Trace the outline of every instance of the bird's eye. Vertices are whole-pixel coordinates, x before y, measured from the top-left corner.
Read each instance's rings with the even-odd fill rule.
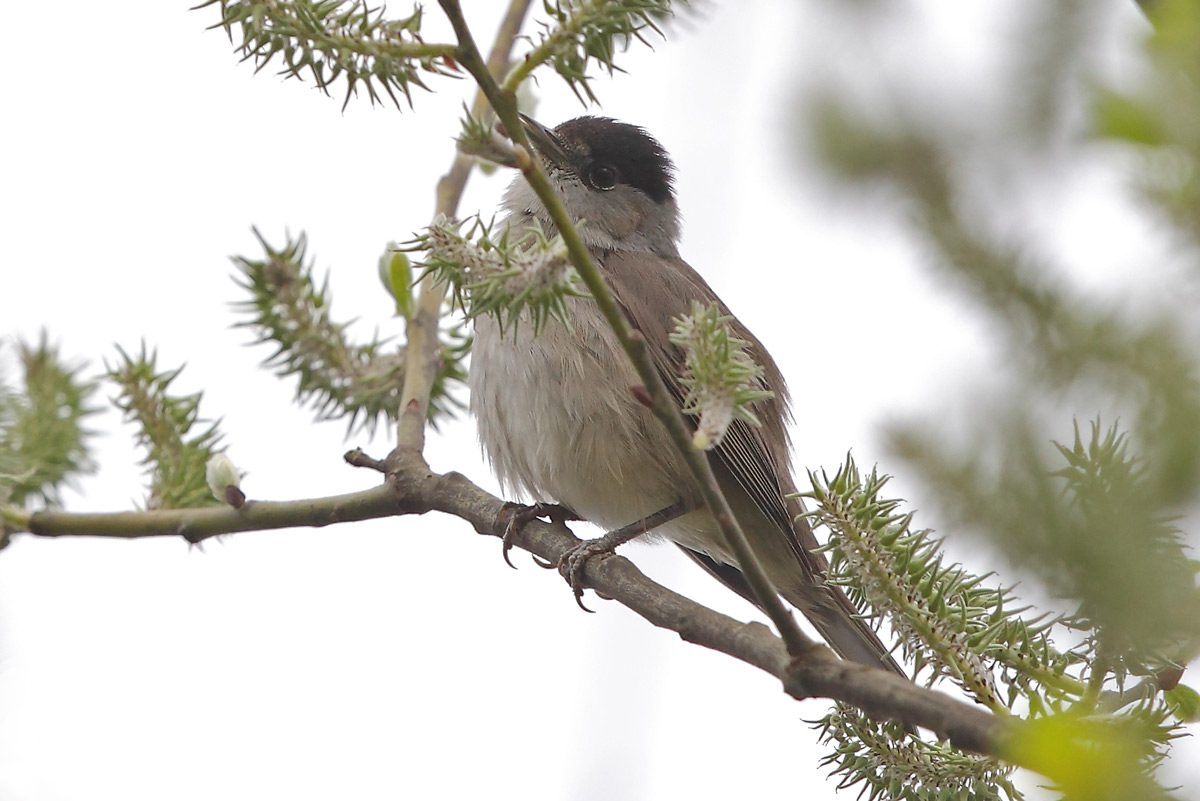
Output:
[[[587,184],[592,188],[597,190],[606,191],[613,189],[617,182],[617,173],[614,167],[601,163],[590,166],[587,172],[586,179]]]

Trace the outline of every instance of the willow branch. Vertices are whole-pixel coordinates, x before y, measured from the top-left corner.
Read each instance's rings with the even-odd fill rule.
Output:
[[[250,501],[238,509],[226,506],[180,509],[99,513],[75,513],[52,510],[24,513],[10,509],[3,510],[5,523],[14,528],[40,537],[92,536],[128,539],[163,536],[178,536],[194,544],[214,536],[242,531],[275,529],[301,526],[319,527],[335,523],[352,522],[406,513],[410,509],[391,486],[385,484],[366,491],[312,499],[285,501]]]
[[[684,640],[734,657],[779,679],[786,693],[797,699],[824,697],[851,704],[875,719],[894,719],[937,732],[961,749],[1005,758],[1005,742],[1015,724],[943,693],[917,686],[881,668],[868,667],[838,659],[825,648],[814,648],[801,659],[793,659],[783,641],[762,624],[742,622],[699,604],[650,580],[624,557],[588,561],[584,575],[589,585],[658,627],[676,632]],[[6,524],[46,537],[85,535],[124,538],[179,536],[196,543],[213,536],[247,530],[310,526],[439,511],[468,522],[479,534],[503,538],[508,520],[504,503],[457,473],[433,474],[418,453],[408,451],[379,462],[355,451],[346,456],[350,463],[387,471],[386,483],[366,491],[317,499],[278,502],[250,501],[240,510],[224,507],[179,510],[102,513],[35,512],[10,516],[11,508],[4,510]],[[532,521],[515,536],[514,545],[554,563],[579,542],[563,524]]]
[[[626,558],[616,556],[586,563],[585,578],[599,593],[624,605],[655,626],[676,632],[684,640],[731,656],[779,678],[786,693],[798,699],[822,696],[854,705],[875,719],[894,719],[935,731],[963,750],[1002,757],[1011,722],[940,692],[920,687],[886,670],[841,660],[823,647],[814,648],[801,659],[793,659],[783,641],[762,624],[740,622],[651,581]],[[425,487],[417,492],[421,505],[457,516],[472,524],[480,534],[503,537],[507,520],[499,501],[457,473],[427,477]],[[515,536],[515,545],[555,564],[577,541],[563,524],[532,521]]]
[[[534,70],[546,62],[553,54],[555,47],[560,43],[556,40],[573,37],[578,34],[578,25],[571,24],[555,32],[546,38],[522,59],[520,63],[514,66],[503,81],[503,90],[514,92],[520,87],[521,83],[531,75]]]
[[[674,444],[684,456],[708,508],[716,520],[727,543],[761,606],[781,633],[792,656],[798,656],[816,645],[799,627],[790,611],[783,603],[749,545],[716,480],[706,455],[693,447],[691,434],[649,356],[642,334],[632,329],[602,277],[586,246],[537,160],[531,157],[532,150],[519,118],[515,92],[510,88],[501,88],[479,53],[457,0],[438,0],[454,28],[460,46],[457,59],[475,79],[511,138],[524,149],[517,157],[521,171],[549,213],[568,250],[572,262],[641,378],[652,402],[652,410],[666,427]]]
[[[398,447],[422,451],[424,446],[428,406],[438,367],[438,331],[446,288],[427,275],[419,284],[419,298],[413,315],[406,325],[406,364],[398,427]],[[512,0],[500,24],[486,66],[489,74],[500,75],[507,71],[515,41],[533,0]],[[450,167],[436,185],[435,218],[439,215],[454,218],[475,162],[472,158],[457,152]],[[472,117],[484,119],[489,107],[482,90],[477,90],[472,106]]]

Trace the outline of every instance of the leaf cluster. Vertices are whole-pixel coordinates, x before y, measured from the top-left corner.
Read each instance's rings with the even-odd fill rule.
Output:
[[[60,490],[76,476],[95,470],[89,442],[92,433],[85,425],[85,421],[100,410],[90,403],[97,383],[82,376],[83,367],[66,365],[44,331],[36,343],[16,341],[16,354],[22,373],[22,384],[15,391],[0,381],[0,504],[23,506],[35,501],[50,505],[60,503]]]
[[[373,105],[385,96],[399,109],[401,96],[411,106],[411,87],[426,89],[421,73],[445,74],[452,73],[451,45],[427,45],[420,36],[422,12],[419,6],[407,17],[387,19],[384,6],[372,7],[364,0],[205,0],[197,8],[218,5],[221,15],[219,24],[233,41],[235,30],[239,39],[236,46],[244,60],[252,60],[259,71],[279,58],[282,75],[299,78],[306,70],[321,90],[329,95],[331,86],[340,79],[346,82],[343,109],[362,86]]]
[[[273,247],[255,230],[263,255],[258,258],[240,256],[232,259],[239,271],[238,282],[249,296],[236,305],[245,317],[238,325],[255,331],[255,342],[273,345],[274,351],[264,362],[279,375],[297,378],[296,401],[316,408],[319,420],[347,419],[350,431],[361,426],[373,431],[380,419],[395,420],[399,412],[404,374],[404,349],[376,336],[363,345],[349,342],[346,329],[352,322],[338,323],[331,318],[328,276],[319,285],[314,275],[314,265],[307,252],[306,235],[287,239],[282,247]],[[430,420],[445,417],[460,405],[453,393],[466,374],[461,360],[469,348],[469,339],[459,327],[447,331],[441,345],[442,359],[430,405]]]
[[[804,495],[815,502],[809,517],[814,525],[829,529],[830,580],[844,587],[851,599],[862,611],[886,617],[898,637],[906,660],[914,663],[918,677],[924,672],[930,685],[941,677],[954,681],[979,702],[1003,713],[1021,696],[1035,713],[1083,693],[1084,685],[1067,672],[1084,661],[1082,654],[1056,651],[1049,636],[1059,620],[1025,621],[1020,614],[1026,611],[1008,588],[984,585],[991,575],[975,576],[961,565],[945,561],[941,540],[926,529],[912,529],[913,514],[900,511],[901,501],[880,495],[890,478],[873,470],[864,477],[850,456],[834,475],[810,472],[813,489]],[[998,693],[995,673],[999,670],[1007,683],[1007,692]]]
[[[582,102],[598,102],[591,86],[590,69],[594,63],[610,74],[618,70],[615,59],[634,39],[648,45],[645,35],[649,33],[662,36],[660,25],[673,14],[673,2],[669,0],[549,0],[542,5],[550,20],[540,22],[542,30],[536,47],[517,68],[518,74],[525,75],[539,64],[548,61]]]
[[[462,129],[456,141],[459,152],[469,156],[473,156],[480,160],[479,166],[493,168],[498,165],[513,168],[520,168],[520,161],[517,152],[510,140],[500,135],[496,128],[484,118],[478,118],[464,107],[464,115],[461,121]]]
[[[1034,544],[1033,551],[1057,555],[1045,580],[1065,597],[1081,599],[1077,617],[1092,623],[1106,659],[1116,669],[1146,676],[1168,664],[1184,662],[1200,651],[1200,594],[1196,587],[1198,563],[1189,559],[1183,535],[1162,510],[1147,479],[1145,463],[1130,453],[1127,435],[1113,426],[1104,431],[1098,421],[1091,423],[1089,436],[1084,436],[1076,425],[1072,445],[1055,444],[1067,465],[1053,474],[1062,481],[1067,515],[1054,534],[1054,542]]]
[[[1003,547],[1012,562],[1039,577],[1052,594],[1078,604],[1070,617],[1096,640],[1094,653],[1103,657],[1109,668],[1147,676],[1166,665],[1186,662],[1200,650],[1200,597],[1195,586],[1197,564],[1188,556],[1181,534],[1171,523],[1143,459],[1128,453],[1126,437],[1114,427],[1105,430],[1096,422],[1086,436],[1076,426],[1073,444],[1056,446],[1066,466],[1059,469],[1048,464],[1031,441],[1032,432],[1015,427],[1005,430],[1004,462],[991,470],[935,444],[912,437],[897,440],[897,449],[936,486],[949,513],[964,527],[990,532]]]
[[[834,475],[811,473],[812,522],[829,530],[830,582],[842,586],[861,613],[886,617],[905,654],[929,684],[946,678],[998,713],[1025,712],[1032,719],[1071,720],[1072,742],[1059,745],[1055,756],[1030,761],[1026,736],[1036,739],[1040,728],[1021,728],[1012,746],[1020,764],[1038,764],[1046,775],[1063,782],[1067,797],[1100,798],[1070,787],[1078,761],[1114,760],[1125,787],[1155,787],[1150,776],[1187,719],[1192,689],[1180,685],[1167,691],[1160,670],[1179,654],[1179,630],[1191,627],[1176,618],[1172,638],[1139,643],[1143,649],[1154,643],[1159,649],[1131,653],[1116,648],[1101,616],[1087,615],[1086,599],[1073,615],[1027,620],[1011,588],[985,585],[990,575],[977,576],[945,559],[941,541],[929,531],[912,529],[913,514],[900,511],[901,502],[881,496],[888,479],[874,470],[864,477],[850,457]],[[886,726],[868,721],[852,710],[838,709],[819,722],[824,739],[835,748],[827,762],[847,785],[862,783],[875,798],[981,798],[1001,787],[1009,798],[1019,797],[994,763],[973,765],[973,758],[936,744],[893,741]],[[1055,473],[1066,508],[1091,510],[1087,513],[1120,515],[1108,502],[1128,497],[1120,477],[1136,475],[1136,463],[1126,452],[1121,433],[1094,425],[1091,438],[1058,448],[1067,466]],[[1180,573],[1171,590],[1193,589],[1194,567],[1180,557],[1174,530],[1165,527],[1157,533],[1158,545],[1135,543],[1133,551],[1166,549],[1166,561],[1157,565],[1165,579]],[[900,787],[896,782],[912,770],[915,752],[925,771],[919,781]],[[1148,608],[1115,591],[1116,603],[1133,606],[1124,612],[1146,618]],[[1069,638],[1083,631],[1082,642],[1067,652],[1054,647],[1053,637]],[[1086,563],[1070,567],[1080,574],[1106,575],[1106,566]],[[991,787],[958,784],[977,767]],[[1130,672],[1147,677],[1130,689],[1124,686]],[[1152,597],[1157,589],[1141,588]]]
[[[1002,801],[1016,801],[1023,797],[1011,781],[1012,768],[993,758],[965,753],[945,743],[925,741],[907,731],[897,722],[880,723],[870,720],[858,709],[839,703],[829,714],[815,723],[823,743],[831,747],[832,752],[821,760],[821,767],[831,767],[831,775],[839,778],[838,791],[861,785],[859,798],[898,801]]]
[[[730,328],[731,316],[724,314],[715,302],[706,304],[693,300],[690,313],[676,319],[669,340],[684,350],[684,364],[680,380],[685,390],[682,412],[699,417],[692,443],[699,449],[706,450],[719,446],[735,419],[742,420],[755,427],[761,424],[752,408],[753,404],[773,397],[773,393],[765,388],[763,381],[763,368],[755,362],[748,352],[749,342],[734,335]]]
[[[568,299],[586,297],[578,276],[570,262],[565,244],[559,235],[549,236],[536,222],[514,234],[507,226],[494,235],[495,222],[485,224],[479,216],[463,221],[451,221],[440,216],[422,233],[405,245],[407,250],[424,252],[422,277],[429,275],[449,286],[453,305],[471,319],[486,315],[494,319],[502,331],[517,329],[522,321],[528,321],[537,334],[551,318],[569,326]]]
[[[106,366],[107,378],[117,385],[118,393],[113,402],[129,422],[136,424],[138,444],[147,451],[143,460],[150,477],[150,489],[146,504],[147,509],[166,509],[208,506],[216,503],[206,482],[206,465],[213,456],[224,451],[217,422],[204,421],[198,413],[202,394],[172,395],[171,388],[183,367],[160,372],[157,367],[157,354],[143,346],[136,357],[119,348],[116,363]]]
[[[362,88],[373,105],[386,98],[399,109],[401,97],[411,107],[413,88],[427,89],[422,76],[459,75],[456,44],[426,43],[421,35],[422,9],[417,5],[409,15],[389,20],[383,5],[373,7],[365,0],[204,0],[195,8],[218,7],[221,19],[213,26],[224,29],[244,60],[254,61],[257,71],[276,63],[281,75],[301,79],[306,73],[326,95],[337,81],[345,81],[343,108]],[[661,34],[660,26],[673,14],[673,0],[549,0],[541,5],[547,18],[538,22],[541,29],[533,49],[517,61],[505,85],[514,92],[536,68],[549,62],[582,101],[596,102],[589,69],[596,63],[609,73],[617,71],[616,56],[634,40],[646,42],[646,33]]]

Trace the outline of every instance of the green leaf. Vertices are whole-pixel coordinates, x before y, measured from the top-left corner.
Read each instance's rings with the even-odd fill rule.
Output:
[[[1180,684],[1170,690],[1164,692],[1164,699],[1174,716],[1180,721],[1190,723],[1200,721],[1200,693],[1188,685]]]
[[[1154,23],[1153,33],[1150,40],[1150,48],[1164,59],[1169,69],[1181,69],[1196,77],[1200,64],[1200,4],[1192,0],[1157,0],[1143,4]]]
[[[1050,778],[1065,801],[1153,801],[1168,798],[1166,792],[1156,785],[1147,770],[1145,742],[1136,727],[1088,719],[1072,714],[1059,714],[1021,723],[1014,728],[1014,735],[1004,745],[1006,758]]]
[[[1155,147],[1163,146],[1167,140],[1167,134],[1162,121],[1158,116],[1154,108],[1133,98],[1111,92],[1104,92],[1098,96],[1094,109],[1096,133],[1102,137],[1124,141],[1133,144]]]
[[[411,263],[406,253],[391,246],[381,257],[379,263],[380,277],[386,289],[395,301],[397,315],[406,320],[411,320],[414,308],[413,277]]]

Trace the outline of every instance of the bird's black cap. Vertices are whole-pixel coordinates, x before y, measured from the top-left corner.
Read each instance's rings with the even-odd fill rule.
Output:
[[[669,156],[660,143],[642,128],[605,117],[583,116],[562,123],[553,130],[553,135],[578,164],[574,165],[576,172],[582,175],[592,166],[607,165],[616,170],[618,182],[637,188],[657,203],[662,203],[673,197],[673,182],[674,168]]]

